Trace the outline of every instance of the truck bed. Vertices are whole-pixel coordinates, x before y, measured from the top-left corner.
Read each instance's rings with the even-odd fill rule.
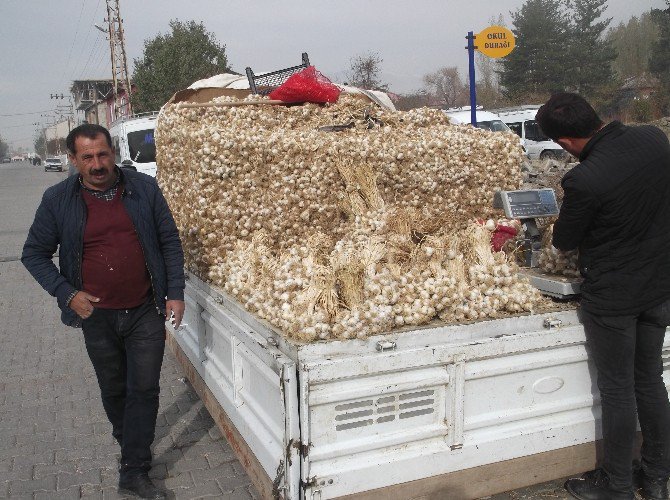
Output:
[[[264,497],[293,499],[360,498],[411,498],[440,494],[450,498],[474,498],[579,472],[591,466],[595,458],[594,441],[599,438],[599,407],[594,371],[588,359],[583,330],[574,308],[460,325],[433,324],[417,329],[407,329],[371,338],[303,344],[289,340],[220,291],[189,274],[186,292],[187,311],[182,328],[171,331],[173,348],[215,418],[235,445],[255,484]],[[670,342],[666,341],[664,356],[670,359]]]

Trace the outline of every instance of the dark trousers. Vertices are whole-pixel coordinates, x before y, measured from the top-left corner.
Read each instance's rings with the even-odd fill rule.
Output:
[[[602,466],[609,475],[611,486],[615,489],[630,491],[632,480],[632,454],[638,418],[644,440],[641,449],[642,465],[646,476],[667,479],[670,474],[670,405],[666,388],[662,378],[663,364],[661,354],[666,328],[670,323],[670,300],[636,315],[610,316],[596,315],[582,309],[581,313],[591,356],[597,368],[597,380],[602,406],[602,428],[604,451]]]
[[[150,447],[154,439],[157,414],[159,403],[159,380],[165,344],[165,317],[157,311],[152,300],[134,309],[96,309],[82,324],[86,348],[96,373],[100,389],[103,406],[112,425],[112,434],[121,446],[121,458],[120,477],[125,479],[150,470],[152,457]]]

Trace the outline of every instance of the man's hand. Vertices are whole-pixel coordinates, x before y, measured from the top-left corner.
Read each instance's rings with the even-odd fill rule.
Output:
[[[86,319],[91,316],[94,309],[93,304],[99,302],[100,299],[89,294],[83,291],[78,291],[69,303],[69,307],[77,313],[82,319]]]
[[[166,300],[166,316],[167,320],[171,322],[175,329],[179,328],[184,314],[185,306],[184,301],[180,300]],[[172,314],[175,317],[171,318]]]

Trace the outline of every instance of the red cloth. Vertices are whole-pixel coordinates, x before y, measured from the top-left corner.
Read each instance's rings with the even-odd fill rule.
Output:
[[[124,309],[136,307],[144,303],[149,295],[151,284],[142,249],[133,224],[122,203],[120,196],[123,189],[119,188],[115,197],[112,201],[100,199],[85,191],[83,196],[88,212],[84,233],[82,269],[83,290],[101,299],[94,307],[105,309]]]
[[[333,103],[337,101],[341,90],[311,65],[303,70],[290,76],[285,82],[270,93],[269,98],[275,100],[279,100],[289,103],[305,102],[320,103]]]
[[[495,229],[492,234],[491,243],[493,250],[497,252],[501,250],[506,241],[513,238],[517,235],[517,230],[513,227],[497,224]]]

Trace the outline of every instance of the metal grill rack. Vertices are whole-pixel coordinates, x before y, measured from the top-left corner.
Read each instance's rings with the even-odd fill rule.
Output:
[[[266,95],[286,81],[292,75],[310,66],[308,55],[305,51],[302,55],[302,63],[299,65],[257,75],[254,73],[250,67],[246,67],[246,74],[249,82],[249,86],[252,94]]]

